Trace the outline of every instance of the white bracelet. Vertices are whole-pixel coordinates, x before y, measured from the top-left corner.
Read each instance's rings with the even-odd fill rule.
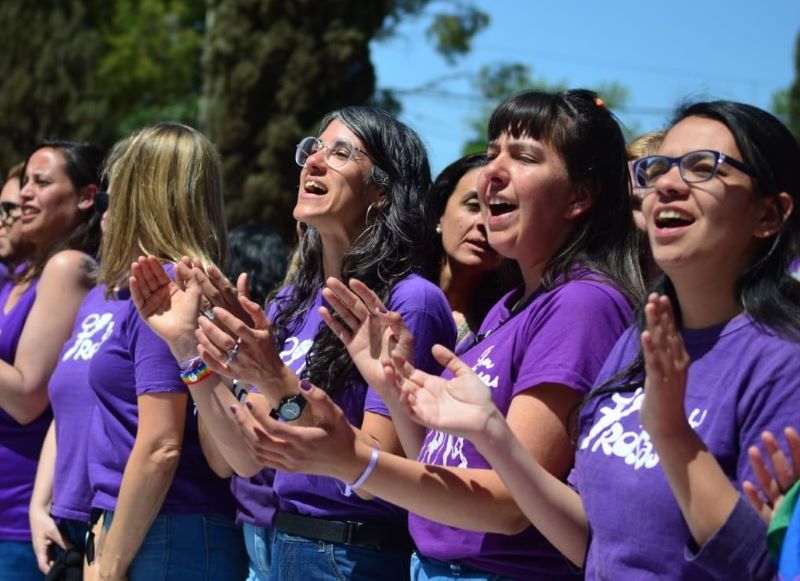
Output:
[[[361,474],[353,483],[345,486],[344,496],[348,497],[352,495],[352,491],[362,486],[372,473],[376,467],[379,455],[379,450],[373,447],[371,450],[371,456],[369,461],[363,472]]]

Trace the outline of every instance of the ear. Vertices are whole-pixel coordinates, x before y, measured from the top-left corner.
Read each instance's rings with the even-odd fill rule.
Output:
[[[782,225],[790,216],[793,210],[793,201],[791,196],[787,192],[782,192],[776,197],[763,198],[762,212],[757,224],[754,234],[757,238],[764,239],[769,238],[776,234],[780,229]]]
[[[95,194],[98,192],[98,186],[94,184],[90,184],[79,189],[79,197],[78,208],[81,210],[87,210],[93,207]]]
[[[571,193],[571,197],[565,211],[565,219],[574,221],[589,211],[593,204],[594,198],[594,192],[587,183],[582,183],[574,187]]]

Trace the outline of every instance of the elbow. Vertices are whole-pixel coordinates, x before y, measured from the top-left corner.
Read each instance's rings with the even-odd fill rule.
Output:
[[[244,478],[250,478],[254,476],[260,472],[261,468],[257,466],[251,465],[245,466],[237,466],[233,468],[237,476]]]
[[[40,391],[23,395],[23,400],[16,403],[3,408],[3,410],[19,424],[24,426],[30,424],[39,419],[48,407],[49,401],[45,391]]]
[[[516,535],[521,533],[531,526],[531,521],[520,512],[519,514],[511,516],[503,525],[503,530],[499,531],[503,534],[510,535]]]
[[[164,443],[154,447],[148,455],[149,463],[159,472],[163,472],[170,473],[176,471],[181,455],[181,446],[175,443]]]

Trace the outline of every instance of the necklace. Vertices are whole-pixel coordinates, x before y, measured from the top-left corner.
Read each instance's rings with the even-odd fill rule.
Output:
[[[499,322],[496,326],[483,333],[477,333],[474,337],[472,343],[469,348],[473,347],[485,339],[498,330],[509,321],[513,319],[517,315],[528,307],[532,302],[541,292],[541,285],[538,289],[531,293],[528,297],[522,298],[516,302],[509,312],[509,316]]]

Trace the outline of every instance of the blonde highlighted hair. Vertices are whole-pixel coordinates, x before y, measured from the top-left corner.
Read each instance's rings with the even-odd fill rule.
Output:
[[[626,149],[627,153],[628,161],[636,160],[645,156],[654,155],[657,151],[666,133],[665,131],[652,131],[641,135],[637,137],[627,145]]]
[[[174,262],[186,255],[200,258],[205,264],[214,263],[223,268],[227,250],[227,241],[220,160],[215,149],[205,136],[190,127],[174,123],[160,123],[139,130],[114,146],[106,162],[104,173],[110,190],[107,226],[101,243],[99,280],[109,288],[126,287],[131,263],[138,255],[154,255],[162,260]]]

